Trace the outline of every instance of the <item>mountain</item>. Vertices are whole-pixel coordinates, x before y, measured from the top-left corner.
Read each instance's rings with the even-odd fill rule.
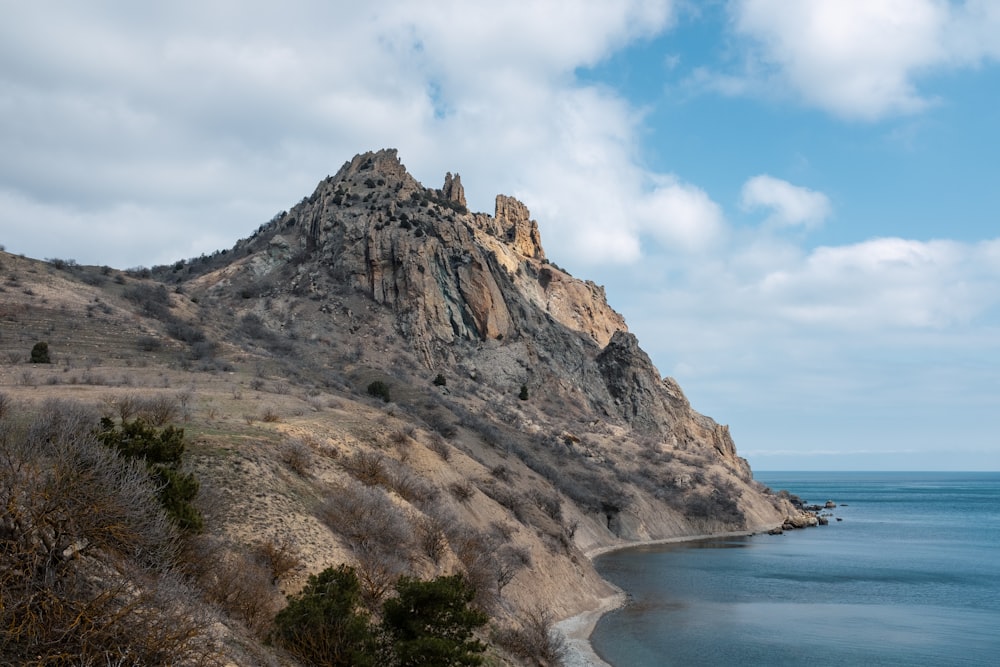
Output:
[[[70,397],[119,414],[123,403],[151,397],[172,400],[188,437],[191,469],[201,479],[205,533],[196,541],[220,566],[248,572],[249,554],[269,544],[294,552],[296,565],[264,586],[260,614],[250,616],[222,605],[224,624],[246,661],[283,660],[257,642],[286,593],[300,589],[308,575],[345,562],[359,567],[372,595],[400,574],[428,577],[459,571],[480,580],[480,599],[498,624],[516,626],[528,617],[562,618],[597,606],[615,592],[594,571],[586,553],[636,542],[725,532],[766,530],[801,517],[789,501],[756,483],[745,460],[738,456],[728,428],[694,411],[675,380],[661,377],[599,285],[573,277],[546,259],[537,225],[522,202],[499,194],[493,215],[468,211],[460,176],[447,174],[440,189],[423,187],[407,172],[393,149],[357,155],[304,199],[228,250],[148,270],[77,266],[71,259],[40,262],[3,254],[0,330],[3,390],[29,410],[48,397]],[[45,339],[56,364],[27,366],[27,349]],[[513,649],[495,648],[502,661],[521,661]]]

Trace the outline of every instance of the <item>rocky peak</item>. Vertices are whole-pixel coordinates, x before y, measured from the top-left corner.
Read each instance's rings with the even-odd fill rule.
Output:
[[[464,189],[462,185],[460,175],[456,173],[453,177],[449,171],[445,177],[444,185],[442,189],[442,196],[447,200],[455,203],[463,208],[467,207]]]
[[[497,195],[495,205],[495,212],[494,219],[497,235],[508,242],[520,256],[543,260],[545,256],[541,243],[537,222],[531,219],[528,207],[515,198],[503,195]]]
[[[282,270],[278,264],[294,259],[297,267],[290,289],[322,299],[327,290],[349,287],[362,291],[397,314],[400,329],[429,364],[455,341],[511,341],[553,320],[603,346],[616,330],[625,328],[622,318],[607,305],[601,288],[576,279],[546,262],[537,225],[525,205],[514,198],[498,194],[494,215],[468,212],[460,175],[446,174],[443,189],[425,188],[409,174],[393,148],[358,155],[320,183],[312,195],[267,225],[242,250],[253,253],[253,243],[263,243],[271,268],[255,260],[256,273]]]

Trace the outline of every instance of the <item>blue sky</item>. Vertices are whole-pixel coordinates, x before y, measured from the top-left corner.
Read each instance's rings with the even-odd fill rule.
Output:
[[[24,3],[0,0],[0,242],[11,252],[127,267],[163,263],[226,247],[305,195],[356,152],[393,146],[424,185],[439,186],[446,171],[461,173],[472,208],[490,212],[497,192],[521,197],[538,221],[548,257],[576,275],[602,284],[662,373],[677,378],[697,409],[730,426],[739,450],[758,469],[1000,469],[1000,170],[996,157],[1000,148],[1000,4],[986,0],[642,0],[484,3],[451,1],[358,3],[181,1],[150,7],[120,0]]]

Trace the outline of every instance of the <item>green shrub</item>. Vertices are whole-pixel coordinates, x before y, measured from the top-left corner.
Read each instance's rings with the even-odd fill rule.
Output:
[[[527,401],[529,397],[528,389],[526,385],[522,384],[519,393],[518,398],[523,401]]]
[[[141,419],[123,422],[119,427],[109,418],[103,417],[97,436],[101,443],[114,450],[127,459],[143,460],[150,475],[156,482],[160,501],[170,518],[176,526],[187,532],[199,532],[203,525],[202,516],[192,504],[199,490],[199,482],[193,474],[181,471],[184,448],[184,431],[171,426],[158,430]]]
[[[41,341],[35,344],[31,350],[30,359],[31,363],[51,363],[48,344],[47,342]]]
[[[370,383],[367,387],[367,393],[374,397],[380,398],[385,402],[389,402],[391,398],[389,386],[384,381],[377,380]]]
[[[438,577],[428,582],[402,576],[396,586],[397,596],[386,601],[383,608],[383,628],[393,641],[393,651],[401,667],[420,665],[456,666],[481,664],[485,646],[473,637],[473,631],[487,623],[487,614],[470,606],[476,594],[462,574]]]
[[[328,568],[317,575],[310,576],[307,584],[300,594],[288,597],[288,606],[277,614],[272,639],[307,664],[350,667],[374,665],[377,649],[374,633],[368,616],[360,610],[360,583],[353,568],[342,564],[337,568]]]
[[[436,386],[446,386],[447,384],[446,378],[440,373],[433,379],[433,384]]]

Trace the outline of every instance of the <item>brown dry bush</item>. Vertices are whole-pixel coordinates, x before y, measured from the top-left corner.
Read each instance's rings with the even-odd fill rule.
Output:
[[[319,518],[336,533],[346,538],[358,562],[358,574],[366,604],[373,607],[383,598],[399,575],[406,573],[414,540],[414,531],[409,519],[381,488],[366,486],[352,479],[348,484],[333,488],[322,503],[317,513]]]
[[[508,486],[498,483],[493,479],[482,479],[475,482],[480,491],[511,512],[517,520],[523,524],[528,525],[527,505],[524,495]]]
[[[272,583],[276,583],[286,574],[300,567],[302,563],[300,551],[291,539],[286,536],[279,539],[271,538],[258,543],[256,547],[257,560],[261,562],[268,570],[272,577]]]
[[[439,489],[423,478],[418,476],[404,466],[396,466],[388,473],[387,487],[418,508],[424,508],[436,502],[440,496]]]
[[[454,498],[460,502],[464,503],[469,501],[475,493],[475,489],[473,485],[467,481],[457,481],[449,484],[448,486],[448,490]]]
[[[0,422],[0,583],[0,664],[25,664],[26,655],[36,664],[208,664],[210,657],[207,622],[195,612],[190,592],[170,571],[175,562],[177,535],[162,509],[144,466],[121,458],[95,440],[96,411],[73,404],[51,401],[21,427],[6,419]]]
[[[510,625],[495,629],[491,636],[494,642],[527,663],[541,667],[555,667],[564,664],[567,648],[565,637],[557,630],[553,629],[553,614],[547,610],[529,609],[521,612],[518,625]]]
[[[376,452],[358,451],[352,455],[341,460],[341,466],[353,477],[367,486],[387,486],[390,480],[384,455]]]
[[[284,443],[279,452],[281,460],[293,471],[297,474],[304,477],[308,475],[313,465],[314,461],[313,453],[310,447],[304,441],[297,439],[293,439]]]
[[[475,602],[480,608],[488,610],[493,608],[497,602],[492,556],[491,552],[496,546],[496,540],[488,534],[472,528],[454,526],[449,530],[448,537],[449,545],[463,567],[466,578],[476,595]]]
[[[416,539],[424,555],[435,565],[439,565],[448,548],[448,540],[444,526],[438,518],[429,516],[423,516],[417,521],[416,530]]]
[[[136,415],[153,426],[163,426],[176,420],[180,412],[180,406],[176,397],[162,394],[137,399],[135,409]]]
[[[200,536],[187,541],[184,556],[185,568],[206,600],[215,605],[231,618],[241,622],[252,632],[259,636],[265,635],[280,605],[280,597],[273,583],[272,573],[264,562],[228,548],[215,538]]]
[[[440,433],[435,432],[431,434],[430,441],[428,445],[443,461],[449,461],[451,457],[451,448]]]

